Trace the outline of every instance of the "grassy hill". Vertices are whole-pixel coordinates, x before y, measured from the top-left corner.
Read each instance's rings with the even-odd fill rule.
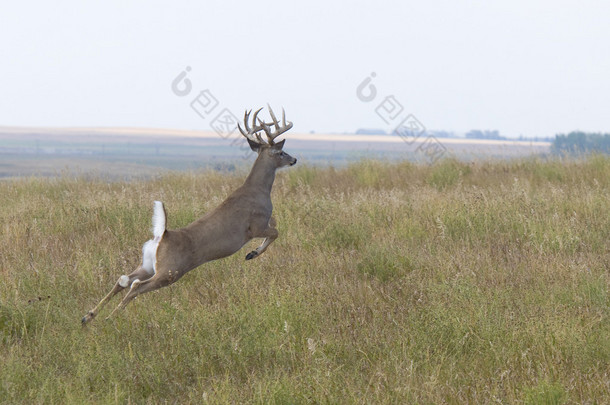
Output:
[[[103,319],[119,301],[114,299],[88,328],[81,328],[80,318],[97,303],[119,277],[137,267],[142,243],[149,238],[153,199],[165,201],[170,229],[183,226],[217,205],[244,180],[245,173],[170,174],[146,181],[114,182],[68,177],[0,181],[0,403],[9,403],[383,403],[610,403],[610,237],[610,160],[599,156],[577,161],[522,160],[469,164],[446,159],[432,166],[365,161],[339,169],[299,166],[279,172],[273,195],[280,236],[262,257],[245,263],[244,256],[257,241],[230,258],[203,265],[172,286],[141,296],[110,321]]]

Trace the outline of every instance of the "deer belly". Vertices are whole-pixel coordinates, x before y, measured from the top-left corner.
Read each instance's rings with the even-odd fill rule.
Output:
[[[205,254],[208,258],[208,260],[214,260],[230,256],[240,250],[248,241],[244,236],[234,234],[230,235],[219,235],[212,243],[202,246],[202,249],[205,250]]]

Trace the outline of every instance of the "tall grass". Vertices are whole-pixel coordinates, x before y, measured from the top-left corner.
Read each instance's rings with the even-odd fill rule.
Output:
[[[138,266],[141,243],[148,239],[153,199],[165,201],[171,229],[183,226],[215,206],[243,181],[243,175],[173,174],[149,181],[107,183],[67,177],[0,182],[0,403],[17,403],[503,403],[610,403],[610,247],[610,159],[599,156],[579,161],[525,160],[468,164],[448,159],[432,167],[366,161],[341,169],[298,166],[278,173],[273,196],[280,237],[260,259],[244,262],[245,253],[259,241],[230,258],[206,264],[172,286],[141,296],[109,322],[103,319],[118,302],[116,298],[86,330],[79,320],[109,290],[118,277]]]

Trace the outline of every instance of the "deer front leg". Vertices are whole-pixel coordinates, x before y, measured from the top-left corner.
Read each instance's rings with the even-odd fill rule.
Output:
[[[263,237],[265,238],[261,245],[254,250],[247,254],[245,260],[250,260],[261,255],[274,240],[278,237],[279,233],[275,227],[276,223],[273,217],[269,221],[269,226],[261,233],[254,237]]]

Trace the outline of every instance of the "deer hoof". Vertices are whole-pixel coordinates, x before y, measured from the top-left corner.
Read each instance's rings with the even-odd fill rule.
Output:
[[[81,322],[84,327],[90,320],[92,320],[95,316],[96,315],[92,312],[90,312],[82,318]]]
[[[249,260],[254,258],[259,254],[255,251],[251,251],[253,252],[248,253],[245,259],[245,260]]]

